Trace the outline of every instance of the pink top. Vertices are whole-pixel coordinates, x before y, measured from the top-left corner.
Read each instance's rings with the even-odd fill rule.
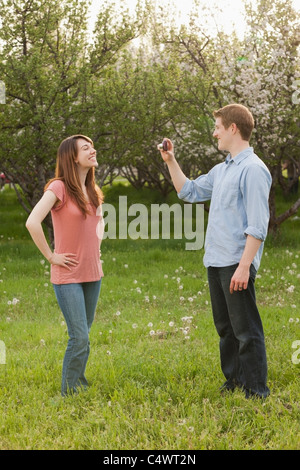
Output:
[[[88,208],[91,213],[87,214],[85,218],[78,206],[67,193],[64,183],[60,180],[55,180],[48,186],[47,190],[51,190],[60,201],[51,211],[54,231],[55,252],[59,254],[64,253],[72,253],[76,255],[75,258],[79,262],[77,266],[70,266],[70,270],[64,267],[56,265],[51,265],[51,282],[55,284],[61,284],[76,283],[98,281],[103,275],[99,251],[104,229],[104,224],[101,212],[101,205],[97,210],[90,202]]]

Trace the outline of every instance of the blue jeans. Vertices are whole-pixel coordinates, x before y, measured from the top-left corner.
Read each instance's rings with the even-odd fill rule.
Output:
[[[57,300],[66,322],[69,336],[68,343],[63,362],[61,394],[66,395],[70,392],[77,392],[79,387],[86,388],[88,383],[85,377],[85,370],[90,351],[89,334],[94,318],[96,307],[100,292],[101,280],[93,282],[64,284],[53,284],[54,289]]]
[[[223,267],[208,267],[208,277],[214,322],[220,338],[220,349],[221,367],[226,380],[224,387],[231,390],[238,386],[245,390],[247,398],[253,395],[264,398],[269,395],[269,390],[266,384],[267,376],[267,363],[263,327],[256,303],[255,290],[254,286],[256,271],[252,264],[250,268],[250,275],[247,289],[230,294],[229,289],[231,279],[238,265]]]

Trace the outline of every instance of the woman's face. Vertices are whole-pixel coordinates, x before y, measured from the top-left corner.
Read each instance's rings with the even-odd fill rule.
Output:
[[[77,157],[75,161],[76,163],[82,167],[82,169],[87,169],[98,166],[98,164],[96,156],[96,151],[91,143],[82,138],[78,138],[80,139],[77,139]]]

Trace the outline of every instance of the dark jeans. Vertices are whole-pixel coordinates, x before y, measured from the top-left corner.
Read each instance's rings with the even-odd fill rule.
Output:
[[[77,283],[53,285],[57,300],[67,324],[69,339],[63,362],[62,379],[61,392],[63,396],[75,392],[80,388],[85,388],[89,385],[84,374],[90,351],[89,334],[94,318],[97,303],[100,292],[101,280],[95,282]]]
[[[260,316],[256,304],[255,289],[254,285],[256,273],[255,268],[251,265],[248,285],[247,289],[230,294],[229,289],[231,279],[238,265],[223,267],[208,267],[208,277],[214,322],[220,338],[220,348],[221,368],[226,379],[225,388],[232,389],[236,386],[242,387],[246,393],[246,397],[253,395],[267,398],[270,392],[266,384],[267,376],[267,363],[263,328]]]

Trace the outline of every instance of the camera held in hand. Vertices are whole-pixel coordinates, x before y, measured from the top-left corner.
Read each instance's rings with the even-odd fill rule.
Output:
[[[166,139],[163,139],[163,142],[160,144],[158,146],[159,149],[164,151],[168,151],[168,143]]]

